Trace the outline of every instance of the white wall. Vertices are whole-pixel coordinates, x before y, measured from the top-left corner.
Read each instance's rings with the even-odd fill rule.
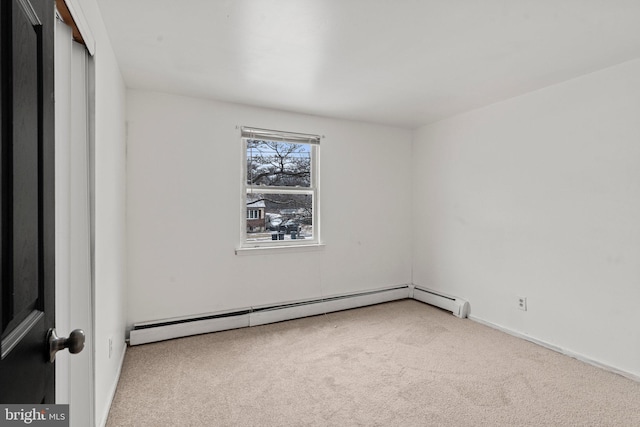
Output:
[[[121,357],[125,349],[126,271],[125,198],[126,149],[125,126],[125,86],[97,5],[96,0],[78,0],[96,41],[95,62],[95,218],[95,275],[94,292],[95,310],[94,314],[95,364],[95,410],[96,424],[100,425],[105,422],[113,392],[115,388],[121,363]],[[108,341],[114,339],[110,358]]]
[[[127,198],[129,323],[227,310],[410,283],[410,173],[408,168],[412,135],[408,130],[328,119],[145,91],[129,90],[127,94],[128,146]],[[234,255],[239,243],[241,202],[241,149],[238,125],[322,134],[327,136],[321,143],[321,221],[324,249],[310,252]]]
[[[413,249],[413,283],[469,299],[473,317],[519,332],[634,375],[640,374],[640,209],[640,60],[636,60],[418,129],[412,151],[414,240]],[[528,312],[517,310],[516,296],[528,297]]]

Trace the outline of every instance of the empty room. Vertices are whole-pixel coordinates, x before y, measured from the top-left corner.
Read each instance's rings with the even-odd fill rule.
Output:
[[[640,25],[640,2],[628,0],[484,1],[388,0],[13,0],[2,5],[3,102],[3,157],[3,250],[1,404],[67,404],[71,426],[534,425],[640,426]],[[30,256],[18,243],[37,238],[39,283],[32,291],[13,291],[30,276],[14,265]],[[44,384],[31,393],[22,383],[35,381],[24,348],[31,348],[47,331],[46,366],[36,369]],[[28,80],[51,97],[34,96],[33,137],[21,103]],[[38,175],[18,174],[30,153],[18,140],[38,141]],[[25,45],[39,52],[33,74],[19,71],[30,64]],[[38,210],[31,223],[18,221],[29,202]],[[22,196],[22,186],[34,182],[39,198]],[[31,225],[40,232],[19,234]]]

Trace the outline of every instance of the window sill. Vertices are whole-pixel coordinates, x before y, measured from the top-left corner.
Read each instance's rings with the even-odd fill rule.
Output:
[[[314,244],[292,245],[273,246],[251,247],[241,248],[235,249],[235,254],[243,256],[246,255],[270,254],[281,253],[304,252],[319,251],[324,249],[325,244],[319,243]]]

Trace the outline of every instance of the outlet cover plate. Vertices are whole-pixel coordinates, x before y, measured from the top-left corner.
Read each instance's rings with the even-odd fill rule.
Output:
[[[518,297],[518,307],[520,310],[527,311],[527,298],[525,297]]]

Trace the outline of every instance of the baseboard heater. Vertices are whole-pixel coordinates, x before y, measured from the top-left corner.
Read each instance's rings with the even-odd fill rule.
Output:
[[[466,301],[459,298],[447,295],[434,291],[416,286],[413,290],[413,298],[415,299],[451,312],[456,316],[460,318],[466,318],[469,313],[469,303]]]
[[[130,333],[130,345],[136,345],[188,336],[271,323],[355,308],[397,300],[410,298],[410,293],[413,289],[408,284],[393,287],[357,293],[337,295],[310,300],[292,302],[283,304],[252,307],[191,317],[169,319],[155,322],[135,323]]]

